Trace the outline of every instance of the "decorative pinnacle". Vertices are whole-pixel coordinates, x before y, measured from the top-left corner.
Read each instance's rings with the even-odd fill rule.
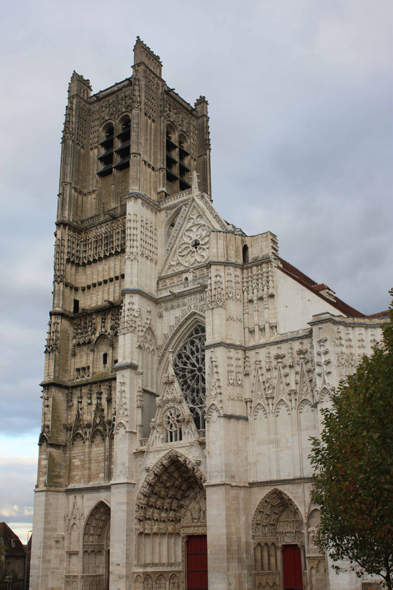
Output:
[[[134,52],[138,45],[139,44],[141,44],[146,51],[153,57],[157,60],[162,67],[162,63],[159,56],[153,52],[150,48],[138,35],[134,46]]]

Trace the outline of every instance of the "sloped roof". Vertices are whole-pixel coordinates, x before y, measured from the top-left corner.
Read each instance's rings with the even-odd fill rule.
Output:
[[[378,312],[367,316],[367,317],[372,319],[373,318],[388,318],[390,314],[390,312],[389,310],[385,310],[385,311]]]
[[[326,296],[321,293],[321,290],[329,288],[323,284],[319,284],[300,271],[295,267],[283,259],[279,257],[282,267],[277,267],[283,272],[304,286],[316,295],[324,300],[339,311],[347,316],[363,318],[372,316],[366,316],[347,304],[336,296],[334,296],[334,299]]]
[[[0,522],[0,540],[2,537],[3,540],[1,544],[4,546],[4,549],[0,549],[0,551],[6,553],[7,557],[14,556],[24,556],[26,552],[24,547],[22,543],[19,538],[5,522]],[[14,543],[11,542],[14,541]]]

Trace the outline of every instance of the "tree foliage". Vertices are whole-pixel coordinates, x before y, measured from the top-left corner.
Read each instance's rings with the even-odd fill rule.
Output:
[[[365,573],[380,575],[389,589],[393,590],[393,324],[384,326],[384,343],[376,347],[371,357],[365,356],[358,366],[356,372],[342,381],[332,399],[332,408],[323,410],[323,428],[320,439],[314,438],[310,457],[315,469],[313,501],[321,506],[321,522],[318,538],[319,548],[328,552],[334,562],[343,559],[349,560],[359,576]],[[390,317],[393,322],[393,301],[390,310]]]

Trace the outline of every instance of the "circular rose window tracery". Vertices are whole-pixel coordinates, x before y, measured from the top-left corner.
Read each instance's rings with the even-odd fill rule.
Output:
[[[203,348],[206,341],[205,327],[199,324],[188,337],[176,355],[173,364],[175,374],[179,382],[181,389],[194,420],[197,429],[205,429],[205,424],[206,383],[205,374],[205,352]]]
[[[172,408],[167,409],[164,415],[164,426],[166,433],[166,442],[176,442],[182,440],[181,414],[178,408]]]

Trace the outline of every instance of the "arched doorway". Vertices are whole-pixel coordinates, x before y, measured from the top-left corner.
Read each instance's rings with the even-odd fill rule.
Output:
[[[191,569],[196,586],[189,587],[195,590],[207,590],[201,571],[207,570],[206,529],[206,504],[203,483],[205,478],[195,463],[178,451],[172,449],[150,470],[139,492],[136,504],[137,534],[137,571],[134,580],[135,587],[148,588],[150,583],[155,588],[168,587],[175,590],[185,587]],[[198,554],[199,558],[193,559]]]
[[[253,588],[260,590],[302,590],[306,587],[305,558],[304,550],[305,540],[303,519],[297,507],[291,498],[281,490],[275,488],[265,496],[256,509],[252,524],[253,548],[254,546]]]
[[[91,512],[86,522],[84,531],[83,542],[83,559],[82,582],[82,590],[88,590],[93,587],[98,589],[109,590],[109,561],[110,539],[110,509],[107,503],[100,501]]]

